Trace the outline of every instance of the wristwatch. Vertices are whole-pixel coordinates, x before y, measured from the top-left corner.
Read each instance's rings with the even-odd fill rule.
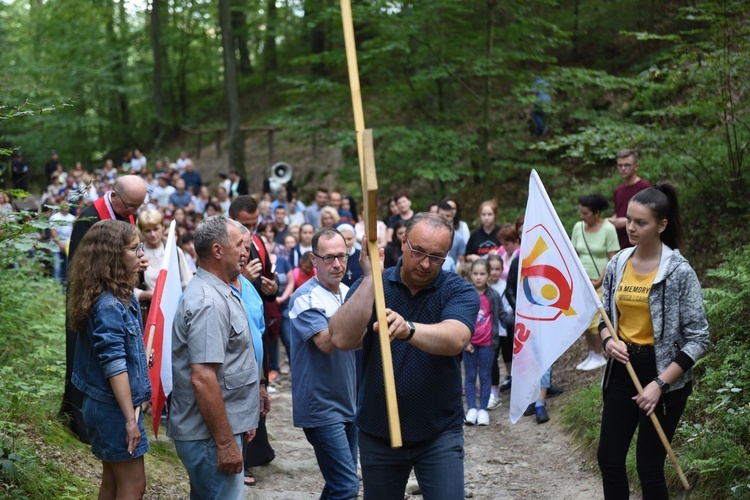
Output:
[[[668,391],[671,385],[667,383],[657,376],[653,380],[658,384],[660,388],[663,393]]]
[[[414,324],[411,321],[407,320],[406,323],[410,330],[408,336],[403,339],[403,341],[409,341],[414,335],[416,329]]]

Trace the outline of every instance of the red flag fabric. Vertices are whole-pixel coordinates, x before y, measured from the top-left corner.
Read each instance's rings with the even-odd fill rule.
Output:
[[[152,388],[152,417],[154,434],[158,438],[160,419],[167,397],[172,391],[172,375],[171,352],[172,324],[182,293],[177,250],[175,236],[175,221],[171,221],[164,256],[153,294],[145,329],[147,335],[145,339],[146,345],[152,348],[154,355],[154,365],[148,370]]]

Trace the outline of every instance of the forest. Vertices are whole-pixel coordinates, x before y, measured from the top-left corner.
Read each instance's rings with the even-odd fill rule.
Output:
[[[504,221],[522,214],[530,169],[538,170],[567,228],[578,218],[576,198],[597,191],[609,197],[618,182],[613,154],[620,148],[636,148],[641,154],[641,175],[651,181],[668,180],[678,186],[687,233],[685,252],[705,286],[713,349],[696,367],[700,383],[686,413],[688,422],[675,439],[685,461],[683,467],[707,498],[750,498],[750,388],[750,357],[746,333],[750,325],[750,239],[746,230],[750,218],[750,6],[743,0],[686,1],[664,0],[434,0],[427,2],[352,0],[366,124],[374,130],[377,171],[383,199],[398,188],[409,189],[417,206],[448,195],[464,200],[464,213],[472,215],[481,200],[496,198]],[[88,171],[137,147],[152,157],[176,156],[181,148],[196,146],[186,130],[215,129],[226,152],[225,165],[243,171],[258,190],[269,165],[248,155],[248,127],[275,127],[286,142],[340,151],[341,155],[302,159],[297,182],[304,199],[322,179],[333,179],[341,190],[358,193],[359,178],[339,3],[332,0],[6,0],[0,2],[0,121],[0,163],[7,172],[10,152],[22,148],[32,167],[32,186],[43,189],[43,166],[52,148],[70,165],[80,160]],[[8,462],[18,462],[16,433],[29,404],[10,393],[0,397],[0,484],[11,484]],[[6,362],[28,347],[26,339],[7,338],[0,346],[0,380],[29,375],[33,367]],[[8,295],[25,277],[1,270],[0,330],[9,333],[20,326],[9,310]],[[546,133],[536,136],[531,111],[543,104]],[[539,86],[550,96],[550,102],[539,103]]]

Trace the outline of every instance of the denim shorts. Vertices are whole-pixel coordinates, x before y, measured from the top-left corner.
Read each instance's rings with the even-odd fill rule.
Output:
[[[99,401],[84,394],[83,407],[83,417],[92,452],[96,458],[104,461],[121,462],[142,456],[150,450],[143,422],[143,414],[141,411],[138,420],[138,425],[141,435],[141,439],[132,456],[128,451],[127,447],[126,420],[119,406]]]

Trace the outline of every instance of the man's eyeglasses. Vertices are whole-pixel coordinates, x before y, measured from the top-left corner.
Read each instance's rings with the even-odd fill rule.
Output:
[[[435,266],[442,266],[445,261],[447,257],[428,254],[417,250],[414,250],[408,238],[409,237],[405,238],[413,259],[418,262],[422,261],[428,257],[430,265]]]
[[[345,253],[334,255],[327,255],[323,256],[312,252],[314,256],[322,260],[323,263],[327,265],[332,264],[337,258],[341,262],[347,262],[350,255]]]
[[[618,163],[617,166],[618,169],[628,169],[633,167],[635,165],[631,163]]]
[[[133,207],[129,205],[118,191],[113,189],[113,191],[118,197],[125,208],[132,213],[138,212],[141,206],[142,205],[140,205]]]

